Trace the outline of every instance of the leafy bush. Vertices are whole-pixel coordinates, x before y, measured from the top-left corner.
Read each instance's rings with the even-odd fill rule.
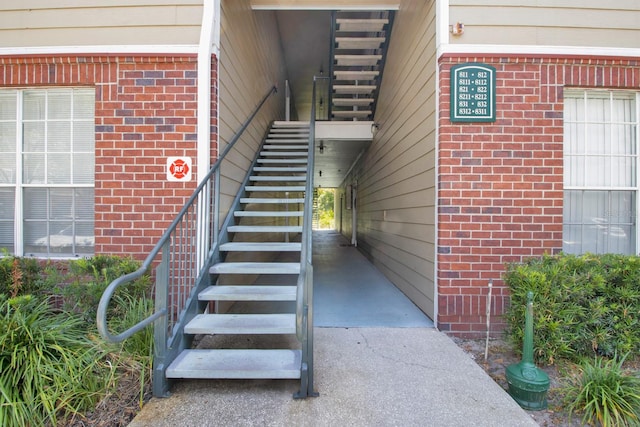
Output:
[[[534,291],[534,344],[536,361],[552,365],[556,359],[567,359],[578,361],[583,357],[603,356],[612,357],[616,354],[640,354],[640,258],[613,254],[576,256],[564,255],[545,256],[520,264],[508,265],[504,278],[511,292],[511,304],[505,315],[507,336],[517,348],[522,345],[526,296],[529,290]]]
[[[36,259],[32,258],[22,258],[11,256],[6,254],[0,258],[0,294],[15,296],[21,295],[34,294],[44,291],[53,289],[58,276],[56,269],[49,262],[43,263]]]
[[[575,412],[583,412],[582,422],[586,424],[596,420],[603,426],[636,426],[640,424],[640,378],[625,374],[622,367],[625,358],[605,360],[597,356],[594,361],[583,362],[580,373],[570,378],[564,389],[565,397],[565,403],[571,414]]]
[[[105,391],[111,368],[104,361],[105,354],[87,337],[85,324],[79,317],[54,312],[47,300],[39,300],[32,296],[22,296],[8,299],[1,295],[0,300],[0,426],[22,426],[43,425],[47,423],[56,424],[59,415],[73,414],[93,407]]]
[[[66,281],[59,289],[64,298],[63,309],[80,314],[89,322],[94,323],[96,318],[96,314],[99,301],[105,289],[112,281],[121,276],[135,271],[140,267],[140,263],[132,259],[106,255],[98,255],[92,258],[74,260],[69,262],[69,276]],[[135,299],[139,299],[148,295],[151,287],[151,280],[148,274],[123,287],[118,289],[116,295],[121,295],[125,298],[129,296]],[[118,310],[117,305],[112,303],[112,310]]]
[[[116,344],[107,343],[97,337],[95,320],[98,302],[106,286],[117,277],[137,270],[140,264],[132,259],[100,255],[92,258],[69,261],[47,262],[30,258],[13,257],[5,253],[0,259],[0,426],[17,426],[55,425],[62,418],[73,415],[82,418],[84,410],[93,410],[100,399],[109,399],[122,378],[127,377],[126,383],[139,381],[140,406],[149,387],[153,349],[153,328],[148,328],[122,343]],[[151,314],[153,303],[148,297],[151,289],[151,277],[146,275],[133,283],[118,290],[110,307],[111,327],[118,333]]]

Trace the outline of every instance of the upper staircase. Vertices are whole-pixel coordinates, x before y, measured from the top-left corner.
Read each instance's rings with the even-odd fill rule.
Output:
[[[253,335],[296,334],[296,306],[297,292],[296,281],[301,270],[300,255],[304,197],[308,166],[309,122],[275,122],[266,139],[240,201],[240,207],[233,212],[234,221],[225,228],[230,235],[229,242],[220,245],[221,259],[209,268],[212,285],[199,292],[198,297],[200,301],[217,303],[214,310],[196,315],[184,328],[185,335]],[[186,349],[167,367],[166,378],[247,379],[300,379],[303,368],[299,342],[297,348],[242,348]],[[278,281],[267,280],[265,285],[242,284],[240,280],[252,280],[265,275],[277,275]],[[290,302],[288,312],[279,312],[274,302]],[[249,301],[262,302],[256,312],[252,312]],[[281,252],[286,252],[284,262],[279,259]],[[231,305],[227,312],[222,312],[223,305]],[[233,312],[237,305],[242,305],[239,312]]]
[[[331,100],[330,109],[330,120],[371,121],[374,117],[386,56],[394,16],[393,11],[338,11],[333,13],[330,85]]]

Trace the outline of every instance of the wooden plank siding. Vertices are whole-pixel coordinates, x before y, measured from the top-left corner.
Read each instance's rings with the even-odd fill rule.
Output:
[[[255,153],[273,120],[282,120],[284,116],[284,88],[286,73],[275,12],[271,11],[252,11],[249,0],[222,0],[221,5],[221,48],[219,60],[219,115],[218,119],[219,141],[218,150],[222,151],[254,110],[263,97],[272,86],[277,85],[279,91],[270,97],[229,154],[227,163],[222,169],[221,191],[223,211],[225,216],[254,157]],[[243,218],[242,224],[260,224],[265,218]],[[260,240],[259,235],[242,235],[242,240]],[[233,278],[237,282],[250,283],[253,278]],[[244,256],[247,254],[232,254],[226,260],[242,260],[231,258]]]
[[[21,1],[5,1],[0,4],[0,47],[88,46],[111,45],[198,45],[202,15],[202,2],[195,0],[115,0],[108,2],[97,0],[71,0],[50,2],[39,0],[25,0]]]
[[[611,47],[620,48],[640,48],[640,3],[636,0],[621,0],[613,2],[605,2],[598,0],[538,0],[533,2],[526,0],[450,0],[449,25],[459,22],[464,24],[464,34],[460,36],[449,35],[449,43],[458,44],[564,46]]]
[[[345,182],[349,184],[357,182],[357,198],[358,220],[357,227],[358,245],[379,269],[417,305],[431,317],[435,317],[435,212],[436,166],[435,148],[436,136],[436,70],[437,66],[435,39],[436,30],[435,1],[403,0],[396,16],[375,119],[381,126],[371,146]],[[343,210],[342,231],[348,237],[351,232],[351,211]]]

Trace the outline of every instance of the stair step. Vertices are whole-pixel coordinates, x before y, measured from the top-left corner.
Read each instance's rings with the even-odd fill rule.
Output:
[[[379,75],[379,71],[351,71],[353,70],[345,71],[341,71],[335,70],[334,75],[336,80],[373,80]]]
[[[264,149],[277,150],[288,150],[286,149],[295,150],[308,150],[308,144],[300,145],[291,145],[278,144],[274,145],[266,145],[263,147]]]
[[[368,106],[372,104],[374,100],[373,98],[336,98],[334,97],[332,101],[335,106],[343,107],[358,106]]]
[[[296,181],[298,182],[302,181],[303,183],[307,179],[306,175],[283,176],[277,175],[279,176],[251,176],[249,181],[260,182],[288,182],[286,181],[292,182]]]
[[[235,226],[231,226],[227,227],[227,231],[235,233],[271,233],[276,232],[293,233],[297,233],[302,231],[302,226],[250,226],[239,225]]]
[[[369,116],[372,112],[369,110],[346,110],[344,111],[332,111],[333,116],[342,118],[351,117],[363,118]]]
[[[254,167],[254,171],[259,172],[286,172],[284,173],[291,172],[307,172],[307,168],[305,167],[263,167],[257,166],[259,167]]]
[[[184,328],[184,332],[188,334],[292,334],[296,332],[296,313],[279,313],[277,314],[201,314],[194,317]]]
[[[270,133],[267,138],[268,139],[273,136],[275,136],[279,139],[292,140],[300,139],[301,140],[303,139],[308,140],[309,136],[308,134],[303,134],[285,133],[274,135]]]
[[[248,185],[244,188],[248,192],[301,192],[305,191],[305,186],[257,186]]]
[[[304,211],[235,211],[234,214],[235,217],[304,217]]]
[[[300,263],[269,263],[247,262],[239,262],[237,263],[223,263],[215,264],[209,269],[210,274],[299,274],[300,270]]]
[[[368,32],[379,32],[384,29],[384,25],[388,24],[388,19],[351,19],[337,18],[336,21],[338,31]]]
[[[167,369],[166,374],[167,378],[214,379],[299,379],[301,370],[301,351],[285,349],[278,350],[232,349],[222,350],[184,350]]]
[[[301,127],[297,128],[293,127],[275,127],[271,128],[270,133],[305,133],[309,134],[309,126],[304,126],[306,127]]]
[[[333,89],[335,93],[340,94],[370,94],[376,89],[376,85],[333,85]]]
[[[307,162],[307,158],[283,159],[261,158],[263,159],[257,159],[258,164],[259,163],[263,163],[282,164],[289,164],[287,163],[296,164],[306,164]]]
[[[229,252],[232,251],[253,252],[257,251],[282,252],[290,252],[301,251],[301,243],[293,242],[294,243],[276,242],[231,242],[220,245],[220,251],[225,251]]]
[[[382,59],[382,55],[335,55],[336,65],[339,66],[376,66],[381,59]]]
[[[241,198],[240,203],[247,204],[253,203],[258,204],[297,204],[304,203],[304,198]]]
[[[274,121],[272,127],[275,128],[297,127],[303,128],[307,128],[307,130],[310,125],[310,121],[284,121],[280,120],[282,121]]]
[[[306,138],[297,140],[287,139],[276,138],[272,139],[267,139],[264,144],[273,145],[271,146],[279,145],[283,145],[296,144],[300,145],[305,144],[309,147],[309,138]]]
[[[303,151],[261,151],[259,156],[268,157],[307,157],[308,155],[307,149]]]
[[[361,49],[365,50],[374,49],[379,49],[386,39],[383,37],[336,37],[335,40],[337,44],[337,49]]]
[[[297,286],[269,286],[247,285],[245,286],[210,286],[199,293],[198,298],[201,301],[295,301],[297,293]]]

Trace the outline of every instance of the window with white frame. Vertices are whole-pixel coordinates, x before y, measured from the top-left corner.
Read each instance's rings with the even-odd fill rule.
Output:
[[[574,254],[591,253],[609,253],[636,254],[638,237],[637,210],[639,184],[638,179],[638,135],[640,128],[640,93],[624,91],[581,90],[565,90],[564,101],[564,188],[563,251]]]
[[[0,247],[12,254],[30,256],[58,256],[62,257],[90,255],[94,253],[94,193],[95,131],[94,118],[95,90],[87,88],[52,88],[48,89],[0,89]]]

